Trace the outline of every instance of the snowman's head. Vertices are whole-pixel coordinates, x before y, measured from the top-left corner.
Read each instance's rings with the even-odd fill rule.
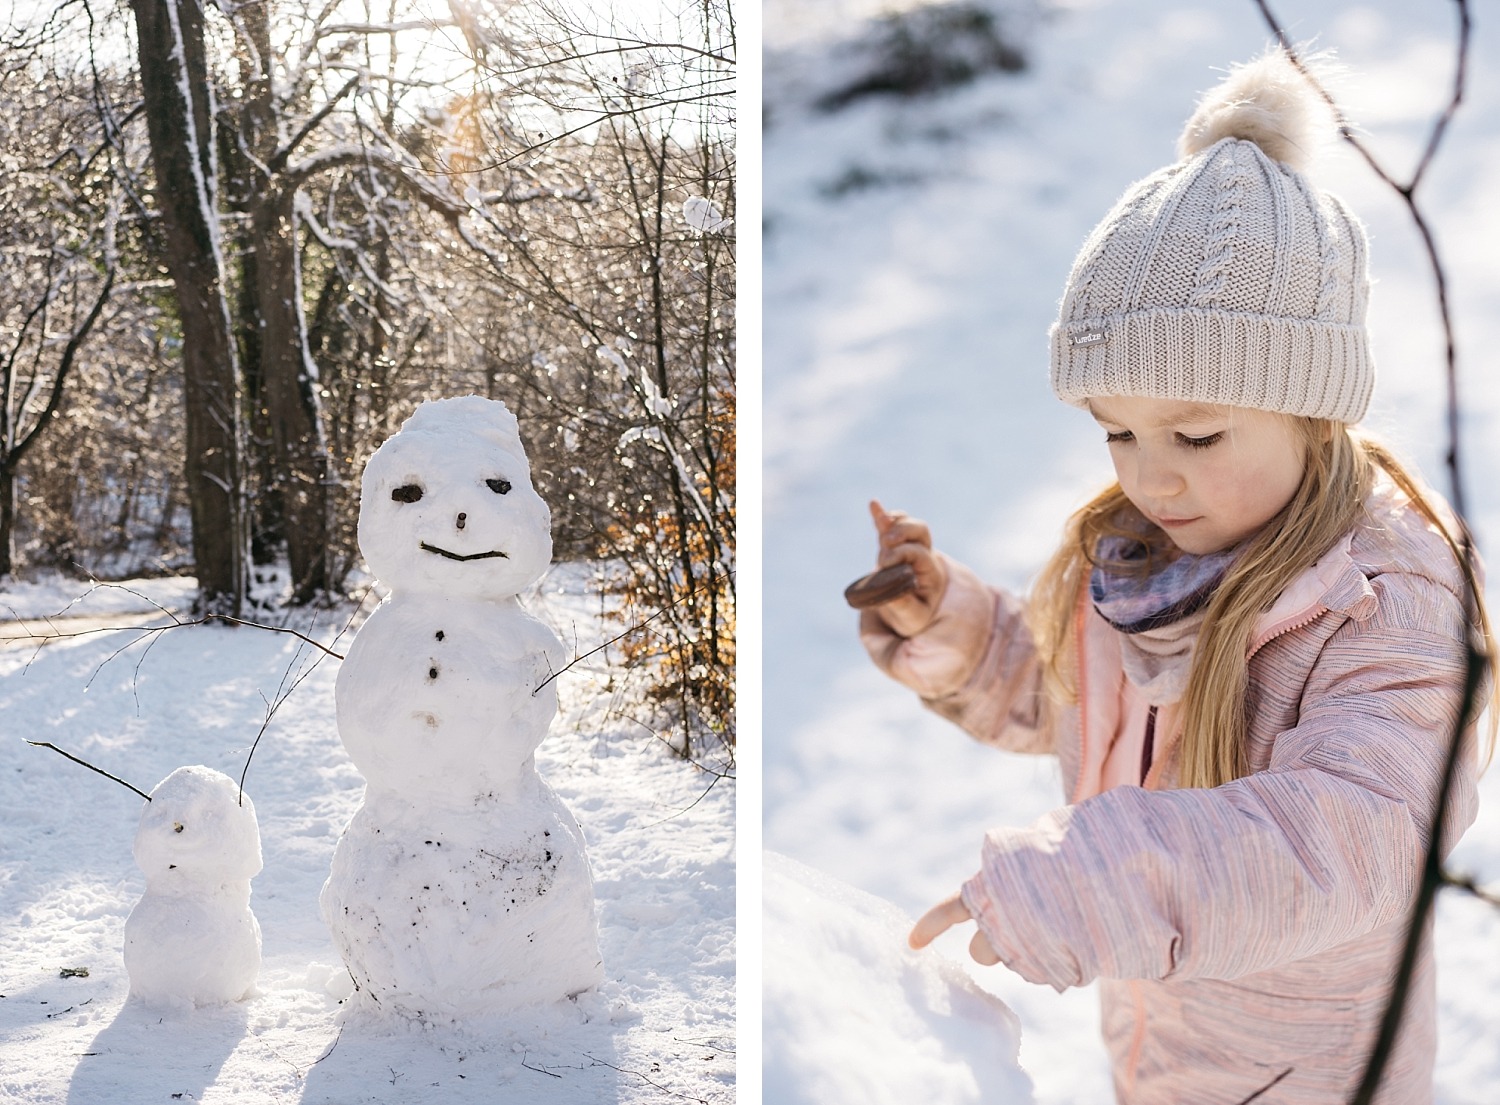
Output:
[[[550,511],[534,489],[515,418],[501,402],[473,396],[425,402],[369,459],[363,474],[358,532],[359,546],[372,572],[394,590],[405,593],[429,591],[451,596],[495,599],[517,594],[541,576],[551,561]]]
[[[157,785],[143,811],[134,842],[134,856],[150,884],[208,882],[213,884],[250,879],[263,868],[258,825],[252,801],[246,795],[241,805],[238,783],[222,773],[204,766],[186,766],[177,769]]]

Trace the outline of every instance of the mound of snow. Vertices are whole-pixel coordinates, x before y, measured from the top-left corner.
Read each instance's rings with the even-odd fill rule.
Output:
[[[777,853],[764,852],[763,1100],[772,1105],[825,1105],[830,1102],[903,1105],[922,1100],[954,1105],[1029,1105],[1033,1100],[1031,1081],[1017,1064],[1020,1030],[1018,1019],[999,999],[979,988],[960,966],[932,951],[914,952],[905,943],[912,921],[893,905]]]

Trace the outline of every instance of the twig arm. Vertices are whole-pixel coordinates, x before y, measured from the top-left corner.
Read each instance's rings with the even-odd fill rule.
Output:
[[[127,788],[150,802],[151,796],[137,787],[114,775],[82,759],[67,752],[51,743],[26,739],[26,743],[35,746],[51,749],[67,759],[87,768]]]

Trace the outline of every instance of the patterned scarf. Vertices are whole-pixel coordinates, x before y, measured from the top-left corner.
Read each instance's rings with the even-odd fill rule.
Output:
[[[1221,580],[1242,550],[1242,545],[1206,555],[1182,553],[1165,566],[1148,574],[1143,568],[1151,552],[1143,541],[1128,536],[1110,535],[1101,538],[1096,548],[1096,564],[1090,576],[1090,595],[1097,611],[1112,626],[1125,634],[1136,634],[1169,625],[1205,608]]]

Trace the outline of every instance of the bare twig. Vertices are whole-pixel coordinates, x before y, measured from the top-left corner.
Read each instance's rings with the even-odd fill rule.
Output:
[[[529,1053],[523,1054],[522,1066],[528,1069],[556,1078],[561,1079],[562,1075],[538,1066],[533,1066],[527,1061],[529,1057]]]
[[[212,613],[195,619],[181,619],[174,616],[169,624],[154,626],[104,626],[65,632],[54,627],[47,633],[29,631],[20,634],[0,636],[0,642],[35,640],[44,645],[53,641],[76,638],[103,633],[123,631],[136,631],[143,635],[134,644],[148,636],[173,629],[205,625],[218,622],[261,629],[269,632],[287,634],[298,638],[333,657],[342,660],[343,656],[299,631],[286,627],[273,626],[217,613]],[[50,618],[33,619],[43,620],[52,625]]]
[[[249,750],[241,776],[239,790],[239,804],[243,806],[244,786],[250,764],[261,740],[278,709],[328,655],[344,658],[302,634],[296,634],[299,638],[322,649],[325,655],[321,656],[297,676],[290,686],[286,686],[286,680],[292,669],[301,656],[300,646],[289,663],[274,701],[268,707],[267,714]],[[336,637],[335,642],[344,635],[360,612],[372,589],[367,587],[361,595],[345,624]]]
[[[95,999],[89,998],[75,1006],[71,1006],[65,1009],[55,1012],[47,1014],[47,1019],[51,1019],[65,1015],[91,1003]]]
[[[618,1072],[635,1076],[655,1088],[673,1096],[700,1103],[700,1105],[709,1105],[706,1099],[698,1098],[672,1090],[655,1082],[640,1072],[619,1067],[613,1064],[595,1057],[588,1053],[582,1053],[593,1062],[608,1067]]]
[[[533,696],[564,672],[591,656],[606,649],[611,645],[644,628],[676,606],[707,589],[707,582],[685,592],[644,619],[633,624],[620,633],[587,652],[575,657],[556,672],[552,673],[532,691]],[[714,578],[714,573],[719,570],[717,564],[709,563],[709,582]]]
[[[36,741],[27,739],[26,743],[34,746],[48,748],[63,756],[67,759],[79,764],[125,787],[151,802],[150,795],[122,779],[48,742]]]
[[[329,1057],[333,1052],[341,1040],[342,1036],[343,1026],[341,1025],[334,1039],[323,1052],[309,1067],[317,1065]]]
[[[686,1039],[678,1037],[672,1037],[675,1042],[684,1043],[730,1054],[737,1054],[736,1048],[732,1046],[721,1046],[717,1041],[731,1038],[720,1036],[712,1036],[708,1037]]]
[[[1457,874],[1444,871],[1443,876],[1444,885],[1464,891],[1490,905],[1500,908],[1500,894],[1479,886],[1474,876],[1465,874]]]
[[[716,776],[710,782],[706,788],[687,806],[659,820],[640,827],[642,829],[648,829],[656,827],[688,812],[704,799],[725,776]]]
[[[1434,278],[1445,343],[1449,448],[1446,459],[1451,485],[1451,504],[1458,521],[1465,579],[1464,609],[1469,625],[1477,624],[1478,598],[1475,587],[1474,554],[1466,514],[1459,455],[1460,438],[1455,335],[1448,298],[1446,277],[1431,229],[1416,201],[1416,192],[1441,143],[1450,122],[1463,100],[1471,27],[1467,0],[1454,0],[1459,22],[1454,73],[1449,100],[1434,125],[1410,181],[1400,184],[1356,136],[1335,100],[1309,71],[1269,7],[1268,0],[1254,0],[1289,59],[1333,110],[1342,137],[1358,152],[1378,178],[1400,195],[1425,247]],[[1448,881],[1442,867],[1443,824],[1449,806],[1466,731],[1474,717],[1488,659],[1470,635],[1465,642],[1465,678],[1460,708],[1446,755],[1418,887],[1391,993],[1362,1079],[1350,1105],[1371,1105],[1396,1041],[1427,920],[1438,889]]]
[[[1291,1074],[1294,1068],[1288,1068],[1280,1073],[1270,1082],[1240,1102],[1239,1105],[1249,1105],[1273,1088]]]

